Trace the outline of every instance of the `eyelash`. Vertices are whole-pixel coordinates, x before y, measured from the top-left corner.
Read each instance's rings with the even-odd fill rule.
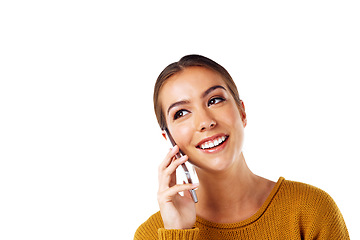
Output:
[[[209,107],[211,105],[217,104],[221,102],[225,101],[225,98],[221,97],[213,97],[215,98],[211,98],[208,102],[207,106]],[[174,120],[175,120],[184,116],[188,114],[189,112],[190,111],[183,109],[182,109],[178,111],[174,114]],[[214,100],[217,101],[215,100],[219,100],[221,101],[213,102]],[[184,112],[188,112],[187,114],[184,114]],[[212,102],[214,103],[211,103]]]
[[[211,98],[208,102],[208,106],[215,104],[217,104],[226,100],[222,97],[213,97],[215,98]],[[211,104],[209,103],[214,100],[219,100],[221,101]]]
[[[185,112],[183,111],[190,112],[184,109],[182,109],[178,111],[174,114],[174,120],[178,119],[179,118],[184,116],[183,112]]]

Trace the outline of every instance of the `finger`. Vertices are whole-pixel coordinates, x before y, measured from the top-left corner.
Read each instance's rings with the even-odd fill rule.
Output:
[[[186,155],[185,155],[178,158],[171,162],[169,166],[164,170],[164,173],[170,175],[176,171],[177,167],[178,167],[182,164],[186,162],[188,160],[188,156]]]
[[[184,191],[188,191],[196,188],[200,185],[198,184],[179,184],[177,185],[172,186],[174,187],[169,188],[164,191],[160,193],[159,201],[165,201],[167,202],[172,200],[174,196],[180,192]],[[191,199],[191,196],[190,197]]]
[[[171,162],[173,157],[179,152],[179,149],[177,145],[176,145],[172,148],[171,148],[162,162],[159,166],[159,171],[164,169],[169,166]]]
[[[171,187],[176,184],[176,170],[181,164],[185,163],[188,159],[189,158],[185,155],[178,159],[176,159],[172,162],[170,164],[167,168],[159,172],[159,190],[163,190],[168,188]]]

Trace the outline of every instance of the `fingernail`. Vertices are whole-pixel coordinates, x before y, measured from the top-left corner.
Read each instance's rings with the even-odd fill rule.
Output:
[[[199,185],[199,183],[193,183],[192,186],[194,188],[198,187]]]

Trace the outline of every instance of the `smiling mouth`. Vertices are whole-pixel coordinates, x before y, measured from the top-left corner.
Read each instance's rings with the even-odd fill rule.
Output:
[[[207,141],[197,146],[196,147],[203,150],[209,150],[217,147],[220,146],[225,143],[228,138],[228,136],[221,136],[209,141]]]

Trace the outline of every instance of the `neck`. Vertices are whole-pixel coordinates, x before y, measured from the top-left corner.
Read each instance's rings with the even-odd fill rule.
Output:
[[[246,219],[254,214],[261,206],[268,195],[264,196],[264,179],[252,173],[246,164],[243,154],[240,157],[230,168],[220,172],[209,172],[201,169],[197,169],[200,185],[197,191],[199,202],[196,206],[198,215],[211,221],[219,222],[233,222]]]

